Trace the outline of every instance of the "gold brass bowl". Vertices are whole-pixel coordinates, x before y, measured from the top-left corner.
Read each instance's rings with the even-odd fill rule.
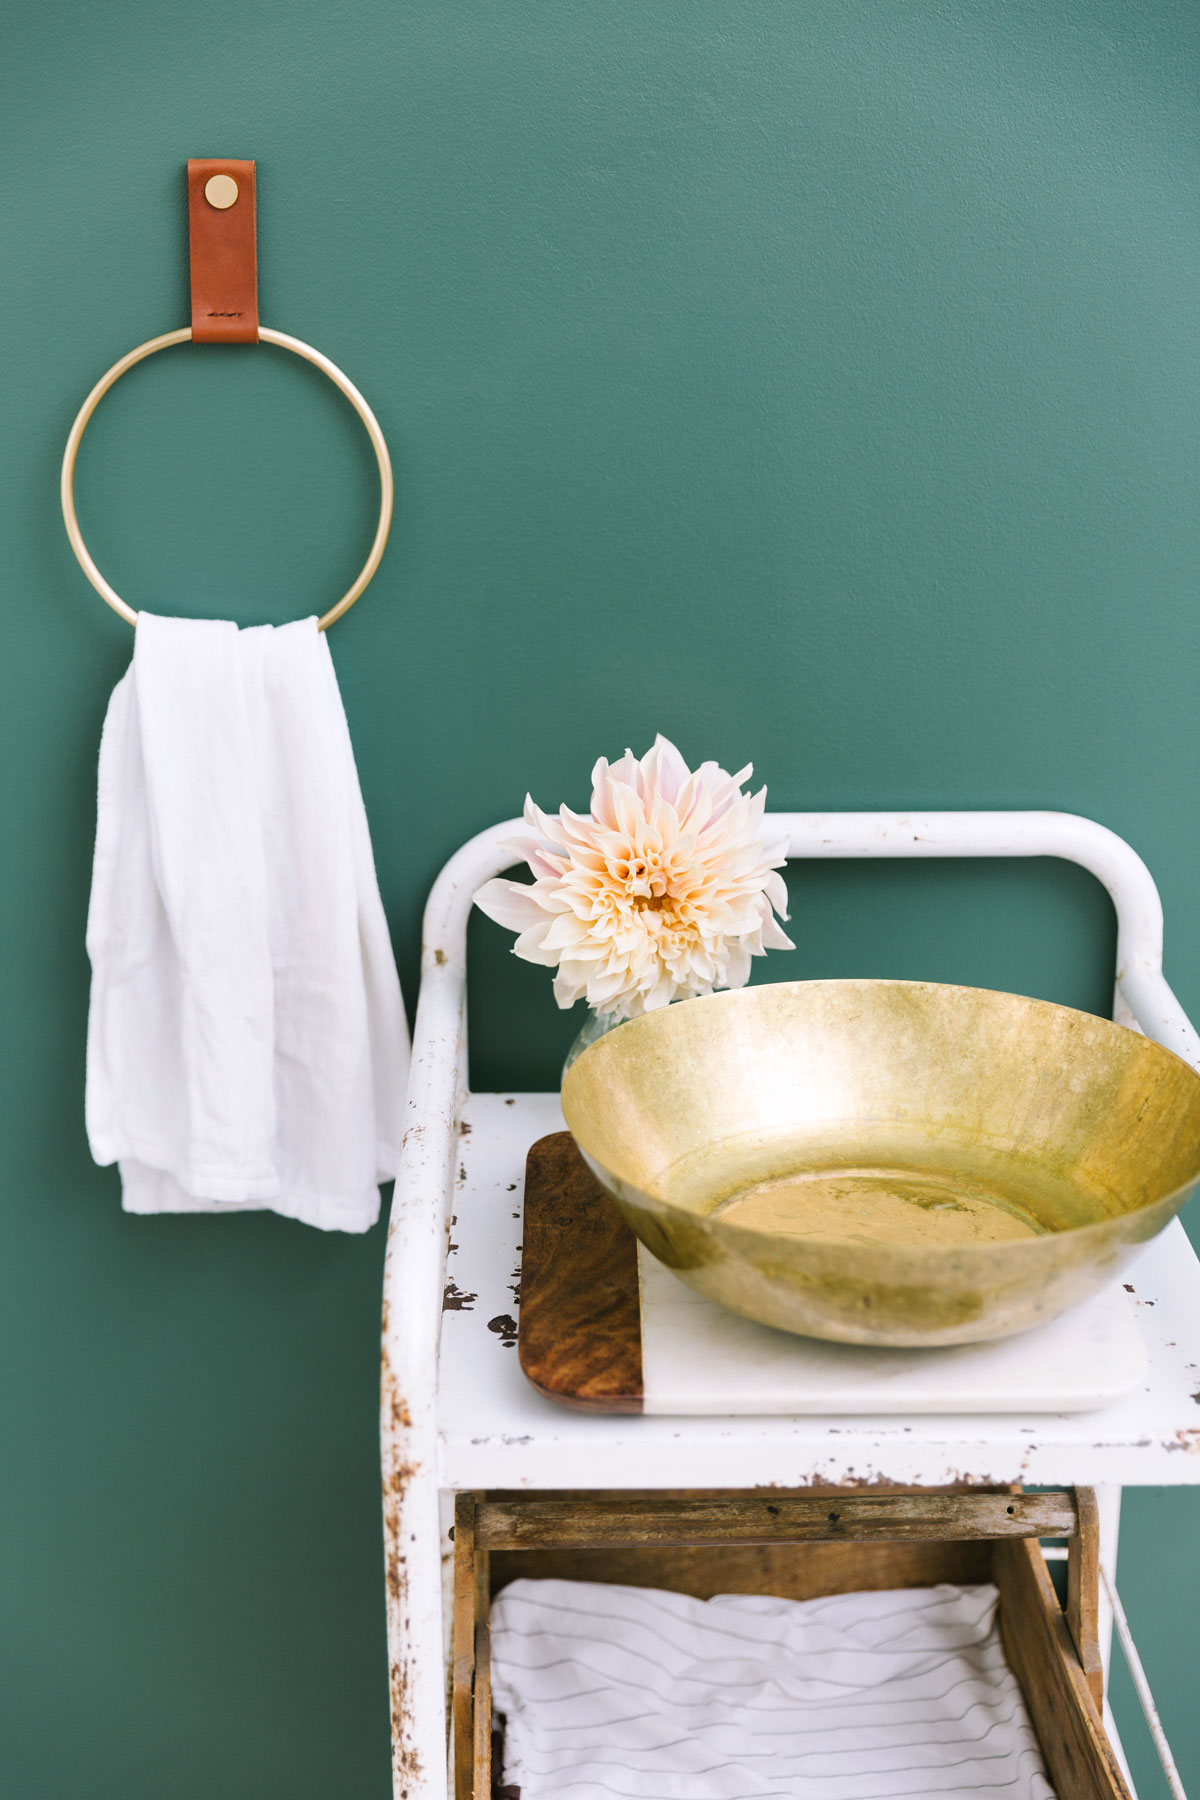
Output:
[[[1200,1076],[1175,1055],[1135,1032],[1082,1012],[1001,992],[877,979],[770,984],[687,1001],[625,1023],[582,1052],[563,1079],[562,1110],[581,1152],[646,1247],[690,1286],[750,1319],[818,1338],[877,1345],[938,1346],[1002,1337],[1043,1323],[1108,1283],[1181,1208],[1200,1177]]]

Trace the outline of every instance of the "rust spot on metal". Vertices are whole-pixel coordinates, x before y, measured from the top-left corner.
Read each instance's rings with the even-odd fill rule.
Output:
[[[393,1749],[393,1772],[396,1786],[394,1791],[400,1800],[406,1800],[412,1786],[419,1784],[423,1776],[423,1767],[418,1752],[405,1742],[411,1724],[406,1675],[403,1665],[397,1662],[389,1666],[389,1686]]]
[[[507,1106],[511,1106],[515,1105],[515,1097],[510,1097],[506,1099],[505,1103]]]
[[[398,1659],[389,1665],[389,1690],[395,1795],[402,1800],[417,1790],[423,1781],[423,1764],[412,1742],[415,1724],[409,1691],[407,1665]],[[406,1559],[401,1547],[401,1508],[404,1491],[421,1464],[403,1460],[388,1474],[383,1494],[386,1582],[390,1604],[399,1605],[404,1592]],[[411,1427],[411,1416],[406,1400],[398,1390],[393,1373],[385,1359],[382,1384],[385,1409],[393,1431]]]
[[[396,1430],[410,1430],[413,1424],[411,1413],[406,1400],[401,1396],[393,1394],[389,1406],[392,1428]],[[384,1358],[384,1378],[387,1383],[387,1364]]]
[[[396,1431],[412,1429],[412,1419],[408,1403],[398,1387],[385,1351],[382,1360],[381,1395],[383,1406],[389,1415],[392,1430]]]
[[[461,1137],[465,1137],[470,1135],[472,1128],[470,1121],[463,1120],[459,1124],[458,1130]]]
[[[436,965],[443,966],[446,964],[447,960],[445,953],[442,949],[438,948],[434,950],[434,959]]]
[[[513,1347],[517,1341],[517,1325],[514,1319],[509,1315],[499,1315],[488,1321],[488,1329],[499,1336],[505,1347]]]
[[[421,1465],[417,1462],[403,1461],[391,1473],[388,1480],[388,1487],[393,1494],[402,1495],[412,1479],[419,1470]]]
[[[398,1513],[396,1503],[385,1487],[384,1493],[385,1505],[385,1540],[387,1548],[385,1563],[385,1576],[389,1599],[397,1605],[402,1597],[404,1584],[402,1570],[405,1558],[396,1551],[395,1542],[399,1530]]]
[[[1176,1432],[1174,1441],[1166,1441],[1164,1447],[1168,1452],[1180,1451],[1193,1454],[1200,1453],[1200,1428],[1181,1428]]]
[[[386,1584],[391,1601],[398,1603],[403,1594],[405,1556],[400,1550],[400,1508],[406,1488],[421,1466],[418,1462],[400,1462],[388,1477],[383,1487]]]
[[[460,1290],[451,1278],[445,1285],[442,1306],[443,1312],[452,1311],[471,1311],[478,1297],[476,1293]]]
[[[460,1163],[458,1171],[458,1181],[461,1183],[465,1183],[467,1179],[467,1173],[464,1165]]]

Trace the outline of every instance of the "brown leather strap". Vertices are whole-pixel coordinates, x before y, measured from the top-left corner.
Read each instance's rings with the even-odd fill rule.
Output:
[[[187,166],[192,319],[192,337],[195,342],[257,342],[259,328],[257,290],[255,166],[254,161],[223,159],[190,159]],[[236,198],[228,205],[214,204],[205,191],[213,177],[229,178],[236,184]],[[230,191],[226,181],[214,188],[214,199],[225,200]]]

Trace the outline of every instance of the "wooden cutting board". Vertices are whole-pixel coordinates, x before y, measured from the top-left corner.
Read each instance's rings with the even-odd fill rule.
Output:
[[[524,1374],[542,1393],[572,1406],[606,1412],[641,1412],[643,1399],[638,1241],[589,1171],[568,1131],[538,1139],[527,1154],[518,1336],[518,1353]]]
[[[588,1170],[569,1133],[560,1131],[534,1143],[527,1158],[518,1341],[521,1368],[538,1391],[563,1404],[599,1412],[692,1415],[801,1415],[1070,1412],[1097,1409],[1131,1391],[1144,1377],[1147,1356],[1131,1309],[1119,1283],[1035,1331],[995,1342],[931,1350],[878,1349],[799,1337],[745,1320],[690,1290],[646,1252]]]

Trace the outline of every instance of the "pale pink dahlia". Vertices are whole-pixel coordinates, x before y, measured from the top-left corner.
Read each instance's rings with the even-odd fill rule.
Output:
[[[774,915],[787,919],[785,885],[777,871],[785,861],[784,844],[765,845],[761,835],[766,789],[752,795],[741,791],[753,765],[732,776],[710,761],[691,773],[674,745],[660,735],[640,762],[628,751],[615,765],[602,758],[594,767],[590,815],[581,818],[562,805],[557,819],[548,817],[527,797],[523,816],[533,835],[512,840],[508,848],[528,862],[536,880],[531,885],[496,878],[483,885],[474,900],[490,918],[519,933],[513,952],[527,960],[556,968],[554,993],[562,1009],[584,997],[597,1012],[626,1019],[682,998],[745,985],[753,958],[771,948],[793,948]]]

